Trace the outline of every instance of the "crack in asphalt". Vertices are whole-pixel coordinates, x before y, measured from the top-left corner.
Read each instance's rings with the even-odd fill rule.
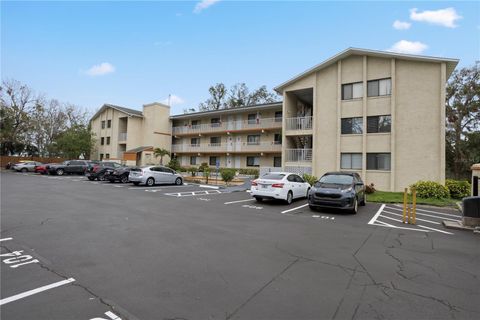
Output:
[[[336,309],[332,317],[332,320],[336,318],[337,314],[340,309],[340,308],[343,303],[345,297],[347,293],[350,288],[352,281],[355,276],[356,272],[356,266],[348,282],[341,299],[340,298],[339,304],[338,304]]]
[[[296,258],[296,259],[288,264],[283,270],[278,273],[260,288],[256,291],[245,301],[240,305],[232,312],[226,316],[226,320],[230,319],[243,308],[253,299],[283,274],[287,271],[297,263],[303,259],[299,258]]]

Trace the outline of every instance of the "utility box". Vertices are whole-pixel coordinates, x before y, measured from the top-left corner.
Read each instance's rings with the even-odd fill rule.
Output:
[[[462,220],[464,225],[472,227],[476,226],[480,226],[480,196],[471,196],[473,197],[469,197],[463,198],[462,202],[463,212],[463,218]]]
[[[480,163],[472,165],[471,169],[472,171],[472,179],[471,184],[472,188],[471,193],[472,196],[480,196],[480,190],[479,192],[480,186]]]

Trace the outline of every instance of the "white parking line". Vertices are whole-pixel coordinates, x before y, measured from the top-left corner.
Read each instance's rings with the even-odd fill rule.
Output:
[[[385,207],[385,204],[382,204],[378,211],[376,213],[368,223],[369,224],[373,224],[380,214]]]
[[[0,239],[0,242],[11,240],[14,238],[8,237],[10,238],[6,238]]]
[[[373,225],[377,226],[393,228],[398,229],[414,231],[425,232],[429,232],[431,231],[418,229],[413,228],[403,227],[395,226],[378,220],[376,222],[371,225]],[[377,224],[380,223],[382,224]]]
[[[391,220],[403,223],[403,221],[398,219],[392,218],[387,216],[379,215],[379,217],[381,217]]]
[[[145,187],[139,186],[127,188],[130,190],[144,190],[144,191],[152,189],[159,189],[172,188],[176,188],[188,186],[189,185],[183,184],[185,185],[175,186],[168,186],[150,187]],[[145,189],[146,188],[148,189]]]
[[[419,227],[435,231],[440,232],[445,234],[454,235],[454,233],[452,233],[445,231],[429,227],[421,225],[416,225]]]
[[[164,193],[164,195],[171,196],[180,197],[184,197],[200,195],[204,195],[221,194],[222,192],[218,190],[213,190],[209,191],[205,190],[201,190],[201,191],[192,191],[173,193]]]
[[[217,186],[203,185],[199,185],[199,187],[203,188],[218,189],[220,188]]]
[[[442,223],[437,222],[424,219],[418,218],[416,218],[417,221],[421,221],[430,223],[439,225]],[[401,214],[391,212],[384,210],[383,213],[386,213],[391,214],[397,216],[403,217],[403,215]]]
[[[64,280],[34,289],[0,300],[0,305],[2,305],[21,299],[38,293],[58,287],[75,281],[73,277],[68,279]]]
[[[439,216],[435,215],[428,214],[424,213],[416,212],[416,215],[428,216],[429,217],[438,218],[443,220],[447,220],[457,222],[461,221],[449,218]],[[402,209],[394,208],[390,207],[386,207],[389,209],[401,211],[403,211]],[[455,216],[459,218],[461,217]]]
[[[432,213],[438,214],[440,215],[444,215],[454,217],[458,217],[456,218],[460,217],[457,215],[445,213],[440,212],[436,211],[429,210],[423,209],[417,207],[416,210],[417,211]],[[397,207],[401,207],[400,205],[396,205]]]
[[[300,209],[304,207],[308,206],[308,203],[303,205],[290,209],[280,212],[283,214],[284,213],[290,212],[295,210]]]
[[[250,201],[254,201],[256,199],[251,198],[253,199],[247,199],[243,200],[233,201],[226,202],[224,203],[225,205],[230,204],[244,202]]]

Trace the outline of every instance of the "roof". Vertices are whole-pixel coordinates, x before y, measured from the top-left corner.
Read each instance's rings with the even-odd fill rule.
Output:
[[[153,146],[143,146],[139,147],[125,151],[124,153],[136,153],[144,151],[150,151],[149,149],[153,150]]]
[[[128,116],[132,116],[143,117],[143,115],[142,111],[137,110],[119,106],[111,104],[104,104],[94,115],[91,119],[92,120],[94,119],[106,109],[108,108],[112,108],[117,110],[128,115]]]
[[[384,51],[356,48],[351,47],[337,54],[317,65],[303,72],[274,88],[278,93],[282,94],[283,88],[315,72],[325,68],[351,55],[364,55],[378,57],[395,58],[407,60],[434,62],[446,62],[447,80],[457,65],[459,61],[458,59],[439,57],[415,55],[406,54]]]
[[[252,105],[240,107],[206,111],[196,112],[170,116],[170,119],[182,119],[195,117],[200,116],[216,115],[220,114],[231,113],[236,113],[240,111],[244,111],[261,109],[268,109],[282,107],[282,102],[281,101],[272,103]]]

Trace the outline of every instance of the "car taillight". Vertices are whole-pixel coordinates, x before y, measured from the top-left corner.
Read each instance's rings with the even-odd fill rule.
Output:
[[[277,184],[272,184],[272,187],[275,188],[283,188],[284,184],[285,183],[275,183]]]
[[[92,171],[95,172],[97,172],[99,168],[99,166],[94,166]]]
[[[259,184],[255,181],[252,181],[251,184],[251,186],[256,186]]]

